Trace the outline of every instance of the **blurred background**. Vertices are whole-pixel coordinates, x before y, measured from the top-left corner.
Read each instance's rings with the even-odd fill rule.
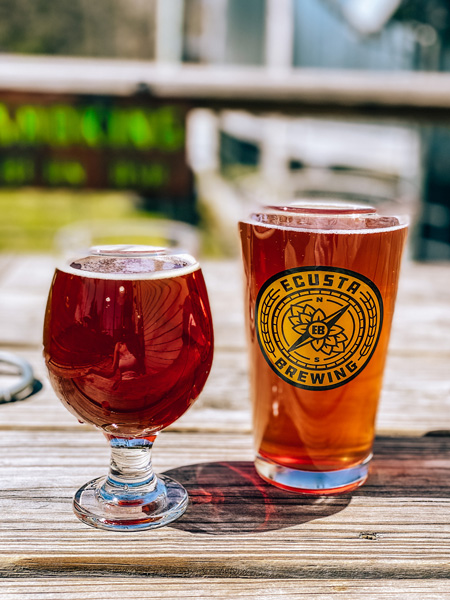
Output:
[[[236,222],[256,203],[287,202],[303,196],[364,199],[386,211],[408,213],[413,221],[409,255],[420,260],[450,260],[450,95],[446,109],[434,110],[433,88],[415,78],[419,72],[450,71],[450,6],[445,0],[141,0],[0,0],[0,250],[7,252],[58,252],[82,239],[113,242],[127,231],[138,241],[158,241],[165,236],[180,237],[207,256],[237,255]],[[206,81],[218,80],[213,99],[200,89],[196,68],[206,68]],[[154,96],[152,86],[161,73],[172,84],[171,93]],[[264,110],[250,88],[253,80],[269,91]],[[327,85],[331,80],[339,96],[340,85],[354,100],[334,102]],[[395,99],[399,85],[411,90],[411,106]],[[223,81],[242,81],[242,91],[237,83],[232,100]],[[294,99],[287,105],[279,90],[287,89]],[[420,112],[411,110],[415,97],[420,98]],[[301,100],[307,82],[309,98],[307,105]],[[378,100],[371,103],[370,89]],[[219,81],[223,71],[228,79]]]

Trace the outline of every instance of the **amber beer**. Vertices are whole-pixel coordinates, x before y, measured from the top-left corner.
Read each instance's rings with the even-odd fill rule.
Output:
[[[153,435],[176,420],[193,404],[203,387],[210,371],[213,353],[211,318],[205,283],[199,266],[191,257],[178,259],[177,265],[171,257],[161,256],[154,258],[122,258],[105,256],[82,259],[56,271],[47,307],[44,332],[44,355],[51,383],[61,401],[79,419],[112,434],[133,437]]]
[[[405,218],[379,216],[373,208],[329,203],[301,203],[283,207],[267,207],[239,224],[246,284],[246,315],[250,353],[250,371],[257,472],[265,479],[282,488],[307,493],[337,493],[357,488],[367,477],[373,442],[375,421],[395,301],[402,252],[407,232]]]

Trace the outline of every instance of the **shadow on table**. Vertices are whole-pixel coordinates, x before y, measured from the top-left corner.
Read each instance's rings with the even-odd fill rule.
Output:
[[[183,484],[189,493],[190,504],[183,517],[170,526],[190,532],[217,535],[243,534],[280,529],[332,515],[344,509],[350,502],[350,495],[330,497],[305,496],[284,491],[264,481],[258,476],[252,462],[244,461],[205,463],[186,466],[169,471],[165,473]]]
[[[370,475],[365,485],[354,492],[352,496],[439,498],[450,498],[450,431],[430,431],[422,437],[377,437],[374,446],[374,459],[372,463]]]
[[[170,526],[189,532],[216,535],[237,535],[285,528],[335,514],[346,508],[350,504],[352,497],[415,497],[419,499],[434,498],[450,498],[450,432],[431,432],[423,437],[380,437],[376,439],[371,473],[365,485],[351,494],[326,497],[302,495],[286,492],[263,481],[257,474],[252,463],[247,461],[204,463],[185,466],[166,472],[186,487],[190,497],[190,504],[184,516]]]

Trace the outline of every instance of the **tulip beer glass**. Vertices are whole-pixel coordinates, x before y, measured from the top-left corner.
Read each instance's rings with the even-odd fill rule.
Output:
[[[349,491],[361,485],[367,477],[372,451],[375,421],[395,301],[402,252],[407,230],[405,218],[379,216],[372,207],[326,202],[304,202],[288,206],[266,207],[239,224],[246,284],[246,313],[250,355],[250,370],[257,471],[263,478],[284,489],[306,493],[327,494]]]
[[[187,493],[181,485],[165,476],[156,477],[153,473],[150,454],[157,433],[180,417],[190,406],[201,392],[210,371],[213,351],[213,335],[210,311],[204,280],[197,261],[187,254],[175,254],[160,248],[144,246],[105,246],[91,249],[91,253],[55,271],[46,310],[44,332],[44,355],[52,386],[63,404],[80,420],[94,425],[105,433],[111,445],[111,464],[109,474],[84,485],[74,496],[74,512],[80,519],[95,527],[117,530],[138,530],[162,526],[179,517],[187,507]]]

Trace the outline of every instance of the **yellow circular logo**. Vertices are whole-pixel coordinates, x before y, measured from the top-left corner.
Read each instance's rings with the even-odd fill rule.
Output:
[[[264,357],[272,369],[284,380],[297,387],[310,390],[324,390],[336,388],[355,378],[366,366],[376,347],[381,331],[383,316],[383,304],[380,292],[374,283],[365,276],[349,270],[333,267],[304,267],[291,269],[278,273],[265,282],[258,294],[255,312],[257,338]]]

